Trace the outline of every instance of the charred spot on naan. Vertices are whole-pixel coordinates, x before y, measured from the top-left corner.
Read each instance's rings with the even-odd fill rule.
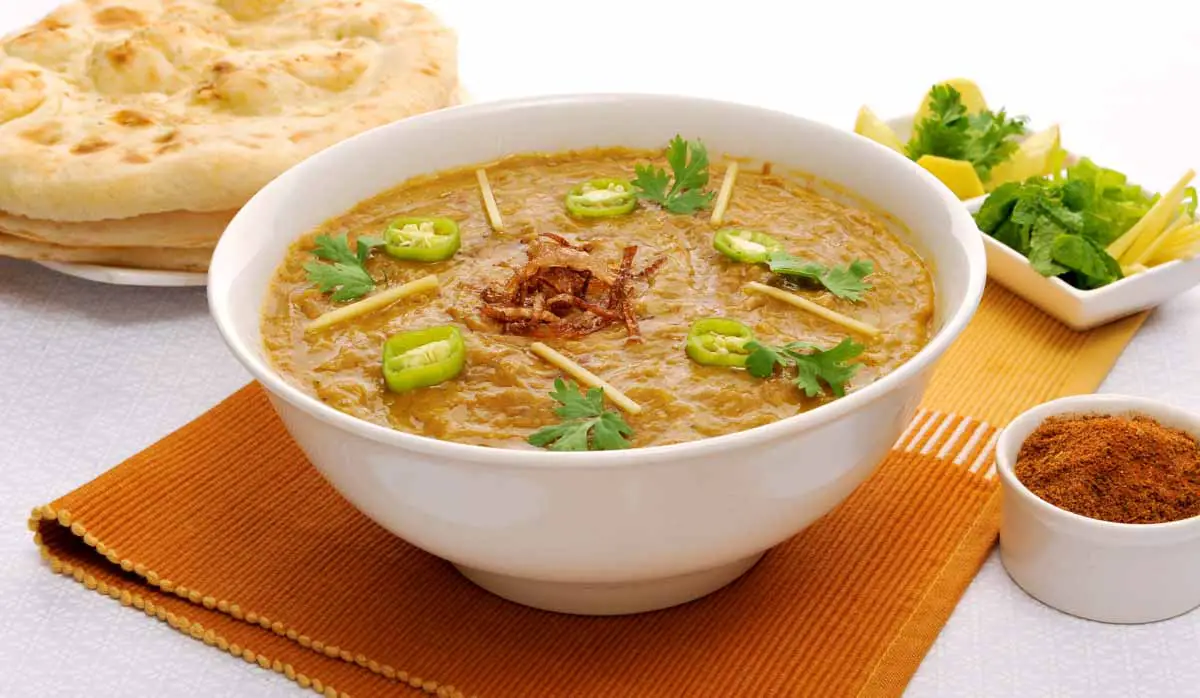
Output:
[[[8,70],[0,74],[0,123],[8,122],[27,115],[39,107],[46,100],[46,83],[41,74],[32,70]]]

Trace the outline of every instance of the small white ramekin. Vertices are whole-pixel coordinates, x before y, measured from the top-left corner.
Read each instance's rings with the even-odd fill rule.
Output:
[[[1047,417],[1065,414],[1089,414],[1144,415],[1200,438],[1200,415],[1150,399],[1117,395],[1081,395],[1047,402],[1020,415],[1001,433],[997,445],[996,460],[1003,491],[1000,543],[1002,561],[1010,577],[1031,596],[1054,608],[1079,617],[1111,623],[1145,623],[1174,617],[1200,606],[1200,517],[1159,524],[1122,524],[1089,518],[1060,509],[1035,495],[1016,478],[1013,469],[1022,443]]]

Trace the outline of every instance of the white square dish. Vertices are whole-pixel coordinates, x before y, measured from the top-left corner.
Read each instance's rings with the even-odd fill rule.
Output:
[[[1094,290],[1080,290],[1055,277],[1046,277],[1035,271],[1024,256],[988,235],[982,233],[987,254],[988,276],[1022,298],[1075,330],[1087,330],[1156,306],[1200,283],[1200,257],[1168,262]],[[912,114],[887,120],[888,124],[903,141],[907,141],[911,132]],[[963,201],[968,210],[974,215],[986,199],[987,195]]]

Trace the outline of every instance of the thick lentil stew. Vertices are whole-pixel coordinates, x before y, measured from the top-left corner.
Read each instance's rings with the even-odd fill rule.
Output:
[[[262,331],[269,359],[288,380],[327,404],[362,419],[426,437],[495,447],[588,450],[672,444],[745,430],[810,410],[881,378],[917,353],[931,334],[934,291],[927,267],[896,233],[899,225],[804,178],[771,173],[770,165],[734,165],[733,159],[710,166],[702,142],[676,139],[666,152],[603,148],[549,155],[518,155],[488,164],[419,177],[362,203],[297,240],[276,273],[263,314]]]

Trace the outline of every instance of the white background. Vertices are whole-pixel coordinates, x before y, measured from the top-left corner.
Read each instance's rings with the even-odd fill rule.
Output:
[[[569,91],[659,91],[703,95],[770,106],[849,127],[861,102],[885,116],[912,111],[925,87],[939,79],[964,74],[982,83],[991,104],[1063,125],[1065,146],[1127,171],[1147,186],[1164,189],[1188,167],[1200,167],[1200,77],[1200,3],[1126,2],[1101,11],[1099,3],[1001,2],[890,3],[878,9],[864,2],[664,2],[620,0],[544,2],[433,2],[461,35],[461,71],[475,100]],[[3,696],[248,695],[301,696],[294,684],[206,647],[45,570],[23,525],[31,508],[69,491],[199,414],[248,380],[226,352],[208,318],[202,291],[114,288],[66,278],[30,264],[0,260],[0,692]],[[1200,696],[1200,614],[1137,628],[1106,626],[1064,616],[1028,598],[1008,580],[994,555],[966,594],[907,691],[914,698],[937,696]],[[1149,395],[1200,410],[1200,290],[1170,302],[1150,319],[1105,385],[1105,391]],[[7,30],[34,20],[54,5],[53,0],[0,0],[0,27]]]

